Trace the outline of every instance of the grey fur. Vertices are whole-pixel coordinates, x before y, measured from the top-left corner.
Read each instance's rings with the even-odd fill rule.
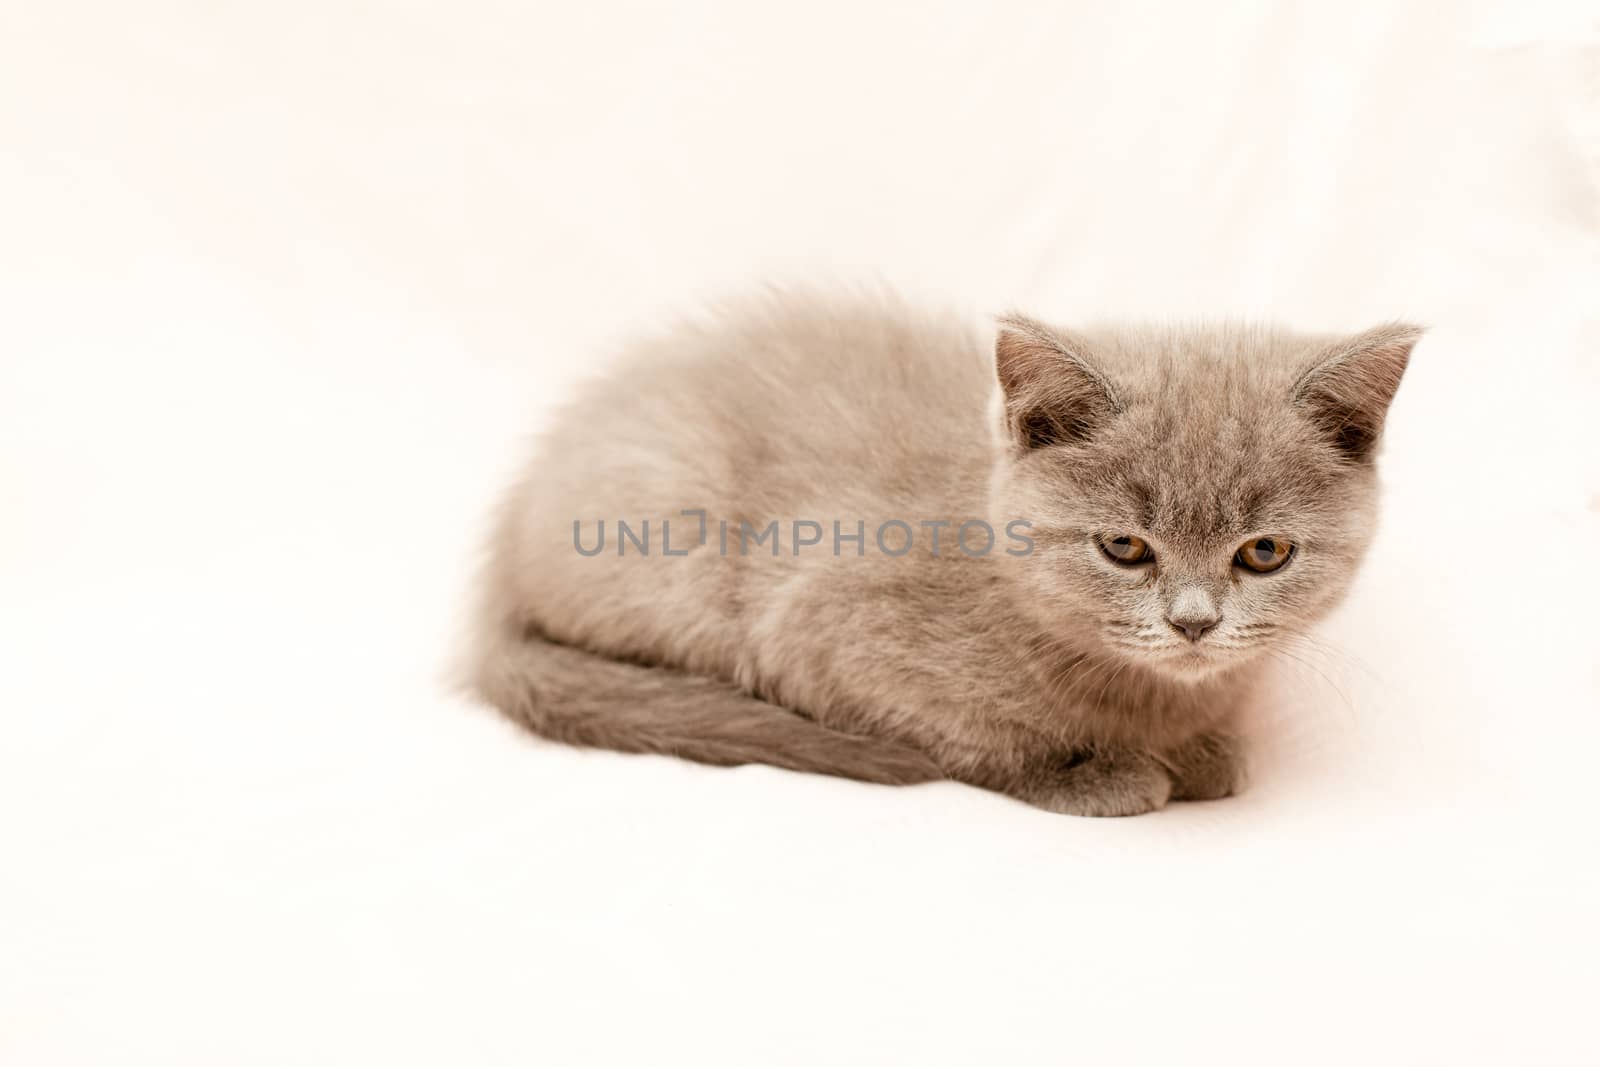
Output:
[[[1376,510],[1375,443],[1419,329],[1395,324],[1344,339],[1245,325],[1101,328],[1068,333],[1013,315],[988,339],[955,318],[880,300],[772,296],[642,343],[557,419],[504,507],[491,544],[470,671],[479,694],[539,734],[569,743],[680,756],[715,764],[754,762],[894,784],[950,777],[1070,814],[1124,815],[1236,791],[1243,778],[1235,715],[1269,651],[1295,639],[1340,600],[1370,539]],[[705,508],[712,524],[790,520],[936,520],[1033,521],[1031,555],[932,553],[925,538],[906,555],[763,552],[721,555],[714,536],[682,556],[574,552],[571,523],[605,518],[683,523],[683,508]],[[1242,542],[1265,535],[1294,542],[1292,562],[1274,574],[1244,573],[1230,562]],[[1156,549],[1154,565],[1128,569],[1106,559],[1098,537],[1138,535]],[[1222,619],[1197,642],[1182,635],[1173,611]]]

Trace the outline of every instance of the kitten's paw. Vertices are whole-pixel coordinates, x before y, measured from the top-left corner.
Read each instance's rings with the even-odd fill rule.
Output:
[[[1138,752],[1119,750],[1084,754],[1065,761],[1022,798],[1041,808],[1063,814],[1098,817],[1131,816],[1159,810],[1166,804],[1172,791],[1172,781],[1161,763]]]
[[[1173,782],[1172,800],[1207,800],[1223,798],[1242,791],[1246,783],[1246,766],[1241,745],[1236,737],[1222,733],[1204,733],[1193,738],[1162,756]]]

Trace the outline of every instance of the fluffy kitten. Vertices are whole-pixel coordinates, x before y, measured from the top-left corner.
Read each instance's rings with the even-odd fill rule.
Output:
[[[987,338],[957,319],[883,302],[786,296],[738,307],[712,325],[686,326],[639,346],[558,418],[502,510],[486,572],[471,682],[483,698],[543,736],[574,744],[675,755],[714,764],[762,763],[891,784],[953,778],[1065,814],[1124,815],[1159,809],[1170,799],[1223,797],[1242,785],[1235,715],[1267,652],[1305,630],[1342,596],[1374,530],[1374,451],[1419,329],[1389,324],[1352,337],[1309,336],[1258,326],[1104,328],[1069,332],[1011,315]],[[593,554],[602,521],[611,537]]]

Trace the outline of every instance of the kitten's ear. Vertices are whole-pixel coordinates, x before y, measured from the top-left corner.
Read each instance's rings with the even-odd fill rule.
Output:
[[[1085,345],[1077,338],[1050,329],[1018,314],[1001,317],[995,355],[996,367],[1003,394],[1005,425],[1014,443],[1024,450],[1083,442],[1115,415],[1120,406],[1108,382],[1087,358]]]
[[[1323,351],[1296,384],[1292,399],[1343,455],[1358,462],[1367,462],[1373,457],[1390,403],[1394,397],[1414,346],[1424,333],[1422,328],[1399,322],[1380,326],[1337,343]]]

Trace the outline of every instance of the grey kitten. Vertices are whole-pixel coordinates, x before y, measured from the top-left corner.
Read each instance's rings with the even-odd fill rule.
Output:
[[[1342,597],[1373,534],[1376,498],[1374,459],[1386,414],[1420,330],[1395,323],[1351,337],[1311,336],[1260,326],[1106,328],[1068,332],[1012,315],[985,337],[958,319],[882,301],[786,296],[748,304],[641,344],[558,418],[502,510],[486,568],[470,681],[482,697],[539,734],[565,742],[728,765],[753,762],[892,784],[952,778],[1071,815],[1128,815],[1161,808],[1168,800],[1224,797],[1243,785],[1237,713],[1269,652],[1305,631]]]

